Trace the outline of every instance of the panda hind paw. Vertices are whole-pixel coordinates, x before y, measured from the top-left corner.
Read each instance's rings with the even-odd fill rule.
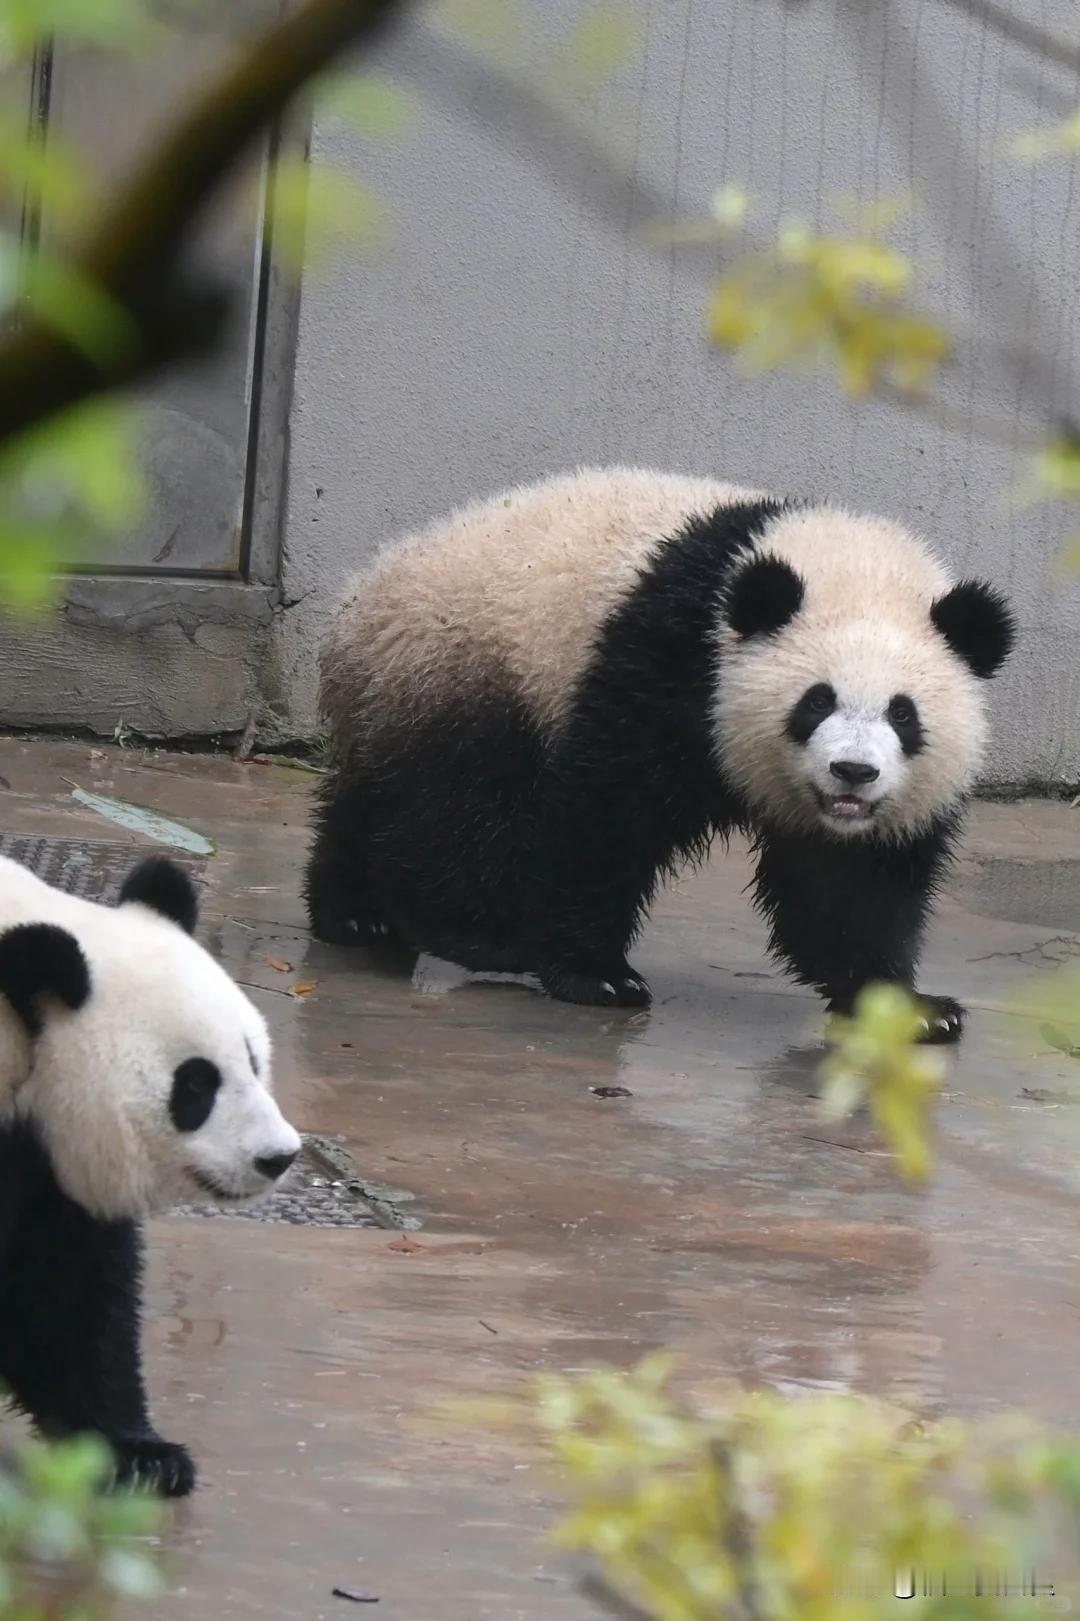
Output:
[[[646,1008],[652,999],[648,983],[623,963],[598,972],[579,972],[559,970],[542,973],[540,977],[545,990],[555,999],[579,1004],[611,1007]]]
[[[112,1440],[115,1462],[114,1485],[123,1489],[140,1491],[168,1498],[177,1498],[189,1495],[195,1487],[197,1478],[195,1466],[188,1450],[182,1445],[165,1441],[155,1435],[130,1439]]]

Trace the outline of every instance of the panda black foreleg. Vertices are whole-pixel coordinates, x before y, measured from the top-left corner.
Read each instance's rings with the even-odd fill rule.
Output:
[[[587,769],[569,780],[563,780],[540,812],[532,875],[530,946],[535,968],[547,993],[560,1000],[595,1005],[645,1007],[652,996],[647,981],[628,964],[627,957],[672,851],[672,841],[657,815],[655,802],[615,775],[604,782]]]
[[[163,1440],[151,1424],[143,1381],[140,1354],[141,1238],[134,1222],[101,1222],[64,1195],[38,1146],[28,1139],[18,1150],[23,1191],[5,1246],[0,1271],[0,1379],[43,1434],[53,1438],[91,1431],[104,1437],[114,1452],[117,1481],[173,1497],[192,1491],[197,1474],[186,1448]]]
[[[335,767],[320,790],[314,816],[314,839],[305,879],[305,892],[312,931],[322,941],[345,946],[396,944],[393,926],[372,896],[368,864],[367,811],[365,785],[350,774],[351,768]]]
[[[850,1013],[861,989],[875,982],[893,983],[914,990],[923,933],[940,875],[950,856],[955,825],[944,822],[918,838],[890,844],[766,830],[757,836],[756,900],[770,927],[770,949],[790,967],[796,979],[824,995],[830,1012]],[[951,997],[921,995],[928,1043],[949,1043],[960,1039],[965,1009]]]

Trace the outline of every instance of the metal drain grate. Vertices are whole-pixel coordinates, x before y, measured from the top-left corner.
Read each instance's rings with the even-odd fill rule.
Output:
[[[136,846],[120,842],[0,833],[0,855],[17,861],[46,882],[65,892],[86,900],[113,904],[117,902],[123,882],[135,865],[146,856],[157,852],[149,846]],[[197,880],[203,875],[205,859],[169,849],[163,852]]]
[[[281,1192],[256,1205],[235,1209],[205,1205],[179,1206],[169,1213],[175,1216],[241,1220],[319,1227],[415,1229],[421,1225],[417,1219],[403,1214],[398,1206],[413,1199],[410,1193],[366,1181],[345,1149],[331,1139],[309,1135],[304,1137],[302,1152]]]

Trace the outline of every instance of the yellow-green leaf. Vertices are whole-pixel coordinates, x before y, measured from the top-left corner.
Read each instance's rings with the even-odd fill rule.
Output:
[[[641,22],[635,10],[624,4],[606,4],[594,7],[581,18],[562,43],[555,61],[555,76],[560,83],[578,95],[585,96],[595,93],[631,59],[638,47],[642,33]]]
[[[298,276],[307,265],[345,243],[371,250],[384,246],[390,239],[390,222],[383,204],[369,188],[338,170],[322,166],[314,168],[298,161],[282,164],[275,177],[272,210],[272,239],[275,253],[290,272]]]
[[[413,104],[408,94],[390,79],[376,73],[336,73],[325,77],[315,86],[317,112],[323,117],[338,118],[348,122],[362,133],[381,138],[390,138],[405,132],[414,117]]]

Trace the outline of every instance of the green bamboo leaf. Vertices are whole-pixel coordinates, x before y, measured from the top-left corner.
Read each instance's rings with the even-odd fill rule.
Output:
[[[364,134],[379,138],[388,139],[402,134],[413,121],[414,109],[410,96],[390,79],[376,73],[338,73],[325,76],[314,86],[317,111],[322,118],[342,119]]]
[[[11,206],[19,205],[25,193],[29,194],[56,219],[67,223],[78,218],[92,189],[91,175],[67,143],[53,131],[47,143],[27,138],[24,124],[0,115],[0,196],[6,197]]]
[[[383,204],[369,188],[338,170],[325,167],[311,167],[299,160],[280,164],[274,181],[272,238],[275,253],[290,273],[298,276],[306,266],[340,245],[351,244],[370,251],[385,246],[390,237],[390,222]]]
[[[54,35],[76,44],[134,55],[152,43],[159,31],[143,0],[52,0],[5,0],[0,16],[0,57],[15,58],[29,55],[44,36]]]
[[[14,616],[30,618],[41,615],[54,607],[59,588],[58,571],[69,555],[70,536],[52,526],[0,519],[0,608]]]
[[[431,16],[436,25],[470,45],[492,51],[503,52],[521,38],[527,29],[528,18],[517,0],[442,0],[432,8]]]
[[[596,6],[578,22],[564,41],[557,54],[555,65],[556,76],[561,84],[580,97],[594,94],[632,58],[639,46],[642,35],[641,22],[636,13],[622,4]]]
[[[28,304],[41,322],[51,327],[98,365],[110,365],[132,352],[138,342],[137,330],[125,311],[93,281],[59,255],[38,250],[26,273],[26,296]]]
[[[1050,1047],[1070,1057],[1080,1056],[1080,1045],[1075,1041],[1056,1024],[1044,1023],[1040,1025],[1040,1034]]]

